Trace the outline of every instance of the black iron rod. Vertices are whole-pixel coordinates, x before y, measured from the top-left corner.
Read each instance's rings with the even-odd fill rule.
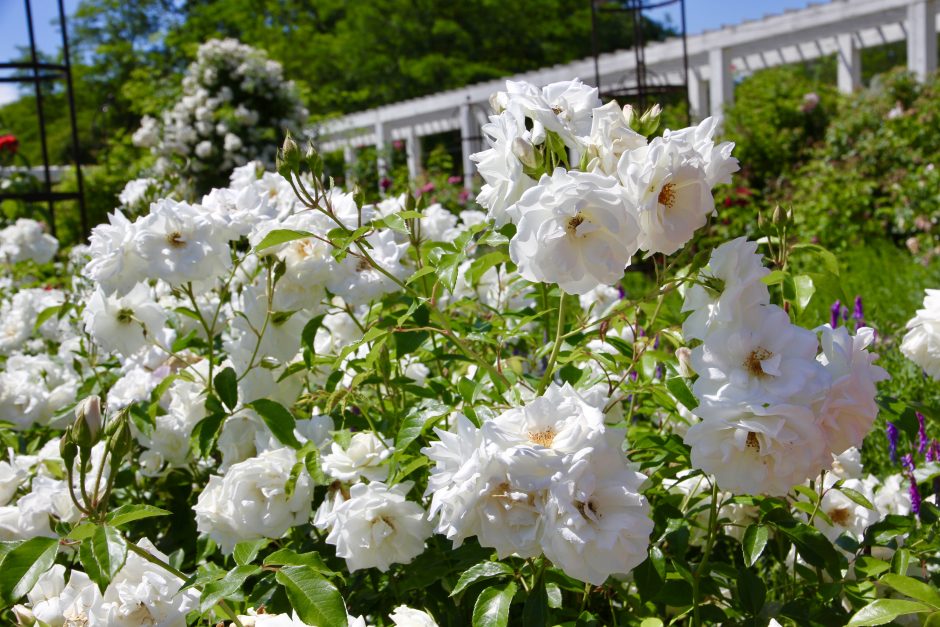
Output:
[[[44,174],[45,178],[44,183],[46,193],[51,195],[51,182],[43,104],[41,83],[39,79],[39,71],[30,0],[24,0],[27,20],[30,49],[33,73],[35,78],[35,95],[36,99]],[[50,197],[47,204],[49,216],[50,233],[56,237],[54,204]]]
[[[682,33],[683,59],[684,79],[687,125],[691,127],[692,123],[691,102],[689,96],[689,72],[687,46],[687,28],[686,19],[685,0],[680,0]]]
[[[80,162],[80,153],[77,120],[75,105],[67,31],[63,0],[58,0],[59,15],[61,30],[67,92],[71,129],[73,155],[77,185],[78,199],[82,238],[87,237],[89,231],[89,227],[84,200],[83,177]]]

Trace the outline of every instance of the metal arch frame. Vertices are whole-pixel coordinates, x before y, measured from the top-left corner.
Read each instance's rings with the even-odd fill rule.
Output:
[[[0,83],[32,83],[34,87],[39,127],[44,179],[42,192],[10,193],[0,193],[0,201],[9,199],[31,202],[47,203],[48,221],[51,234],[56,235],[55,213],[54,206],[56,202],[67,200],[78,200],[82,234],[87,235],[89,227],[84,198],[84,184],[81,168],[78,132],[66,21],[63,0],[57,0],[58,13],[61,30],[63,63],[39,63],[37,52],[31,4],[31,0],[24,0],[30,49],[30,61],[0,63],[0,70],[30,70],[30,74],[0,77]],[[45,113],[43,103],[42,82],[65,79],[68,106],[72,148],[77,187],[77,192],[53,192],[45,122]]]
[[[597,13],[628,13],[632,14],[633,38],[632,45],[635,59],[634,70],[635,81],[633,86],[604,90],[600,94],[603,99],[623,99],[632,100],[641,111],[647,109],[649,97],[654,96],[682,93],[685,99],[687,123],[691,124],[691,105],[688,94],[689,70],[685,0],[624,0],[612,3],[618,6],[598,6],[602,4],[609,4],[611,0],[589,0],[591,7],[592,49],[594,63],[595,85],[601,90],[600,65],[600,53],[597,26]],[[680,12],[682,51],[682,84],[669,83],[665,79],[661,82],[650,82],[645,56],[646,42],[643,32],[644,12],[678,4]]]

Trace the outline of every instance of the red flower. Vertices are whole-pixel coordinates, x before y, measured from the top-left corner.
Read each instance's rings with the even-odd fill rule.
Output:
[[[13,135],[2,135],[0,138],[0,152],[8,151],[11,154],[15,154],[18,150],[18,139]]]

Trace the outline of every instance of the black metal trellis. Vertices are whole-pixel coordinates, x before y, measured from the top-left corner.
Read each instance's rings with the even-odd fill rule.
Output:
[[[11,199],[29,202],[46,203],[51,234],[56,235],[54,204],[59,201],[74,200],[78,203],[83,236],[88,233],[88,222],[84,199],[83,179],[81,170],[78,133],[66,22],[63,0],[57,0],[59,22],[61,29],[63,63],[40,63],[38,59],[30,0],[24,0],[30,48],[30,62],[14,62],[0,63],[0,70],[28,70],[28,73],[0,77],[0,82],[30,83],[34,84],[44,175],[43,190],[39,192],[0,192],[0,200]],[[53,192],[45,124],[42,88],[43,82],[65,80],[71,132],[72,154],[75,169],[77,192]]]
[[[595,77],[595,83],[601,92],[601,97],[606,100],[614,99],[635,105],[641,112],[652,104],[651,99],[669,95],[681,94],[686,103],[687,116],[691,125],[691,113],[688,98],[688,82],[689,78],[685,0],[589,0],[591,4],[592,37]],[[634,82],[626,86],[604,89],[600,81],[599,44],[597,18],[597,13],[630,13],[633,30],[633,40],[632,45],[635,56]],[[644,12],[665,7],[677,4],[680,10],[680,19],[682,46],[682,84],[675,84],[649,71],[645,61],[645,49],[646,45]]]

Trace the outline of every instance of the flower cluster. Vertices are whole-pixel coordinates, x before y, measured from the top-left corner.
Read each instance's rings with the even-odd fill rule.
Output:
[[[605,427],[604,414],[568,386],[552,385],[539,397],[521,407],[511,409],[477,427],[461,414],[454,416],[454,431],[436,430],[440,440],[422,451],[436,464],[428,481],[432,517],[437,517],[437,530],[459,545],[468,537],[476,536],[481,545],[494,548],[500,558],[515,555],[530,558],[543,554],[572,576],[600,586],[611,574],[626,574],[645,559],[652,526],[647,501],[639,492],[646,477],[630,468],[622,451],[626,431]]]
[[[300,136],[308,114],[293,83],[284,79],[282,67],[263,52],[232,39],[212,39],[201,45],[182,82],[182,97],[158,119],[145,116],[133,139],[135,144],[149,149],[157,157],[155,172],[161,178],[179,175],[190,179],[195,192],[207,191],[212,186],[222,184],[233,168],[257,158],[272,166],[278,142],[286,130]],[[128,196],[135,192],[125,189]]]
[[[32,219],[20,218],[16,222],[0,231],[0,259],[5,263],[14,263],[29,260],[39,264],[44,264],[51,261],[58,249],[58,241],[46,232],[45,225]]]
[[[577,81],[556,82],[541,89],[527,83],[507,81],[507,89],[492,98],[496,113],[482,129],[491,148],[472,156],[485,183],[477,199],[498,227],[511,221],[518,229],[510,244],[510,254],[525,280],[558,284],[567,293],[582,295],[597,287],[617,283],[635,252],[673,254],[685,245],[715,210],[711,190],[716,184],[729,182],[739,163],[731,156],[732,142],[714,144],[718,120],[710,117],[697,126],[666,133],[649,141],[633,127],[649,130],[659,124],[655,111],[637,120],[628,106],[621,109],[615,101],[602,106],[596,89]]]
[[[825,324],[812,332],[792,324],[786,311],[771,303],[768,290],[762,279],[768,274],[755,243],[739,238],[718,247],[685,296],[683,309],[690,312],[682,328],[685,339],[703,341],[691,351],[691,366],[698,376],[692,390],[699,404],[694,412],[703,420],[689,429],[684,438],[691,448],[692,465],[713,474],[722,487],[739,493],[785,495],[788,491],[828,466],[832,455],[860,445],[877,415],[874,384],[887,376],[866,350],[873,340],[873,330],[864,326],[852,337],[844,326],[837,329]]]
[[[927,289],[925,295],[922,309],[917,310],[916,315],[907,324],[908,333],[904,336],[901,346],[901,351],[906,357],[919,366],[930,376],[934,379],[940,381],[940,289]]]

